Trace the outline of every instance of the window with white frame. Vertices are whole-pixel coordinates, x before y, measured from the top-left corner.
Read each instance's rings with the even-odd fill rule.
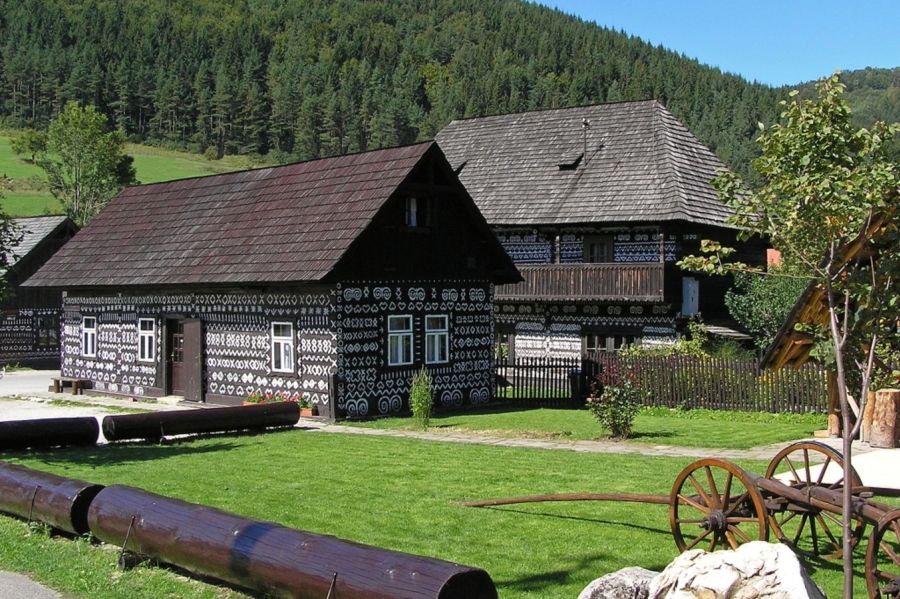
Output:
[[[272,322],[271,357],[272,370],[275,372],[294,372],[294,352],[293,325],[290,323],[278,322]]]
[[[388,366],[395,366],[412,364],[413,360],[413,341],[412,322],[413,320],[411,315],[402,315],[398,316],[388,316]]]
[[[138,323],[139,361],[146,362],[154,362],[156,357],[156,327],[155,320],[151,318],[139,318]]]
[[[425,360],[427,364],[445,363],[449,361],[449,340],[448,317],[444,315],[425,316],[425,343],[426,355]]]
[[[84,317],[82,324],[82,355],[86,357],[96,357],[97,353],[97,321],[95,317]]]

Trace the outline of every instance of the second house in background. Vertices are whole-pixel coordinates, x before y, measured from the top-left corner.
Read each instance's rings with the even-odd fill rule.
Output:
[[[515,357],[576,356],[587,350],[615,350],[627,343],[663,343],[674,338],[684,318],[700,313],[708,323],[730,325],[723,297],[731,281],[683,273],[674,263],[685,255],[699,252],[700,239],[714,239],[738,248],[736,259],[752,264],[765,264],[766,245],[761,239],[736,243],[736,230],[725,223],[731,212],[719,201],[710,181],[727,167],[657,101],[643,101],[550,110],[455,121],[438,134],[437,140],[454,169],[525,279],[521,284],[501,286],[496,289],[498,335]]]

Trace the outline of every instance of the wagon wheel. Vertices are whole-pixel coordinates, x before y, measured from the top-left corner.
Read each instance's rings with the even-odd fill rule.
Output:
[[[830,559],[841,559],[843,553],[841,516],[809,505],[795,503],[781,497],[773,497],[767,501],[770,526],[775,536],[803,556]],[[777,480],[804,492],[815,485],[835,490],[844,487],[843,470],[844,461],[841,453],[822,443],[816,442],[798,442],[785,447],[771,461],[764,476],[769,479]],[[866,524],[863,519],[856,517],[851,536],[852,547],[856,546],[862,538]],[[851,468],[851,487],[862,487],[862,482],[855,470]]]
[[[869,599],[883,599],[900,597],[900,508],[886,513],[878,522],[869,539],[866,553],[865,572]]]
[[[735,549],[741,544],[754,540],[768,540],[768,526],[764,502],[750,475],[732,463],[714,458],[697,461],[685,468],[676,479],[671,492],[669,504],[669,519],[675,542],[681,552],[698,547],[712,552],[718,546]]]

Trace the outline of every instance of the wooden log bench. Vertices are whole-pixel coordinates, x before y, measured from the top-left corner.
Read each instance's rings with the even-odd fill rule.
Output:
[[[73,395],[77,395],[82,394],[85,389],[90,387],[90,380],[73,377],[69,377],[61,376],[59,377],[52,377],[52,384],[49,390],[55,393],[61,393],[66,387],[70,387]]]

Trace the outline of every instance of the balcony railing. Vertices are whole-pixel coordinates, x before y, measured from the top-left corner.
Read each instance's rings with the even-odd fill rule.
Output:
[[[498,286],[496,292],[497,300],[544,300],[561,301],[594,300],[615,301],[620,300],[663,301],[663,266],[657,263],[610,263],[606,264],[571,264],[523,265],[517,266],[525,281],[517,284]]]

